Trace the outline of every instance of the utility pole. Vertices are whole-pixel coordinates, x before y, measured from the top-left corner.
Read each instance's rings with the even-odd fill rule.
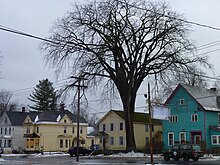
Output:
[[[80,112],[80,88],[83,88],[88,86],[81,85],[81,81],[84,80],[85,80],[83,76],[81,75],[78,77],[72,77],[74,76],[70,77],[73,78],[77,79],[78,83],[77,85],[73,85],[77,87],[77,94],[78,92],[77,97],[77,144],[76,148],[77,146],[76,151],[76,162],[79,162],[79,128]]]
[[[153,149],[152,134],[152,123],[151,108],[151,104],[150,89],[150,85],[148,82],[148,103],[149,117],[149,123],[150,129],[149,133],[150,139],[149,138],[150,142],[150,163],[153,164],[154,164],[153,157]]]

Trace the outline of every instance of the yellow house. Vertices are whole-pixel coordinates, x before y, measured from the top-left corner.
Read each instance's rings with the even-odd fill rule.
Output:
[[[105,116],[100,119],[98,123],[99,131],[102,135],[100,139],[100,148],[104,150],[113,151],[121,151],[126,150],[126,141],[125,122],[125,118],[124,111],[122,111],[110,110]],[[134,133],[136,146],[137,150],[139,150],[143,151],[149,148],[148,143],[149,145],[149,115],[145,113],[134,112],[134,122],[133,120],[134,127]],[[156,144],[162,144],[162,122],[161,120],[153,119],[152,122],[152,134],[153,142]]]
[[[24,121],[23,125],[24,137],[26,140],[26,146],[25,150],[28,152],[52,151],[66,151],[72,146],[76,146],[77,132],[77,127],[76,116],[70,112],[66,110],[61,110],[59,111],[46,111],[28,115]],[[87,127],[88,125],[84,118],[80,117],[79,126],[79,132],[80,146],[88,147],[87,143],[86,145]]]

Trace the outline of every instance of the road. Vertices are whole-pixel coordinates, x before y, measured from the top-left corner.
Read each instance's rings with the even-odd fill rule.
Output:
[[[0,165],[62,165],[60,164],[67,165],[72,165],[70,164],[76,165],[74,164],[81,165],[144,165],[150,160],[127,160],[120,158],[116,158],[102,159],[104,158],[89,159],[80,157],[80,160],[77,164],[75,157],[70,157],[67,155],[63,156],[59,156],[45,157],[30,157],[12,156],[14,157],[9,156],[0,158]],[[198,162],[191,161],[187,162],[185,162],[181,160],[177,162],[173,160],[168,161],[170,162],[165,162],[161,160],[156,160],[155,162],[159,164],[184,164],[201,165],[206,164],[211,165],[215,165],[220,164],[220,160],[212,160],[207,159],[203,160],[199,160]]]

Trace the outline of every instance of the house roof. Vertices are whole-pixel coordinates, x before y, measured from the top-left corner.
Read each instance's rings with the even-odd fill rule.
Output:
[[[23,112],[11,111],[6,111],[6,113],[12,125],[19,126],[20,126],[24,123],[23,122],[28,114],[27,112]]]
[[[70,112],[71,111],[66,110],[62,110],[58,111],[43,111],[36,115],[37,114],[31,116],[34,117],[34,120],[38,114],[38,122],[57,122],[57,119],[60,115],[61,119],[64,115],[67,115],[72,121],[73,122],[77,122],[77,116]],[[79,122],[82,123],[87,123],[85,119],[84,118],[80,116]],[[34,121],[33,119],[32,121]]]
[[[188,94],[192,96],[198,104],[199,103],[205,110],[214,111],[220,111],[219,101],[218,100],[220,97],[216,91],[212,89],[208,89],[199,87],[192,86],[184,84],[179,84],[170,96],[165,103],[166,104],[168,104],[170,101],[172,97],[173,97],[180,87],[184,88]]]
[[[149,123],[149,114],[145,113],[138,112],[134,112],[134,115],[133,122],[138,123]],[[99,123],[105,118],[112,112],[116,114],[121,118],[124,120],[125,120],[125,112],[120,110],[111,110],[97,123]],[[157,119],[152,119],[152,123],[157,124],[161,124],[162,122],[161,120]]]
[[[28,115],[31,119],[33,122],[38,115],[38,121],[41,122],[56,122],[59,115],[60,115],[61,119],[64,115],[67,115],[72,121],[73,122],[77,122],[77,118],[74,114],[67,110],[64,110],[60,111],[43,111],[39,112],[35,111],[26,112],[10,111],[6,111],[6,113],[12,125],[19,126],[21,126],[22,125],[24,121],[27,116]],[[84,118],[80,116],[80,118],[79,122],[82,123],[87,123],[85,119]]]
[[[145,123],[149,123],[149,114],[145,113],[138,112],[134,112],[134,115],[133,122]],[[125,115],[124,111],[120,111],[112,110],[114,112],[123,119],[125,120]],[[161,120],[157,119],[152,119],[152,123],[159,124],[163,123],[162,122]]]

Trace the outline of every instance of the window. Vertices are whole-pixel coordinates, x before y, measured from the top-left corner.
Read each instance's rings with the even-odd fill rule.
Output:
[[[8,122],[8,118],[6,116],[5,120],[5,124],[9,123]]]
[[[7,135],[7,128],[5,128],[5,135]]]
[[[211,139],[212,141],[212,145],[220,145],[220,135],[212,135]]]
[[[9,135],[11,135],[11,127],[9,127]]]
[[[169,132],[168,135],[168,146],[173,146],[174,144],[174,133],[173,132]]]
[[[39,127],[36,127],[36,133],[39,133]]]
[[[4,147],[6,147],[7,142],[5,138],[4,143]]]
[[[110,131],[113,131],[114,129],[114,124],[112,122],[110,125]]]
[[[146,125],[146,132],[149,132],[149,125]]]
[[[123,145],[124,143],[124,141],[123,136],[120,136],[119,139],[119,145]]]
[[[68,148],[68,139],[66,139],[65,142],[65,147]]]
[[[218,136],[217,135],[213,135],[212,138],[212,144],[214,145],[218,144],[218,140],[217,142]]]
[[[180,105],[184,105],[184,99],[180,99]]]
[[[179,135],[179,142],[182,144],[186,142],[186,132],[180,132]]]
[[[72,130],[73,135],[75,131],[74,130],[74,126],[72,129]]]
[[[174,116],[169,116],[169,122],[174,123],[178,122],[178,116],[176,115],[172,115]]]
[[[80,134],[84,133],[83,132],[83,130],[81,126],[80,128]]]
[[[67,122],[65,118],[64,121],[65,124]]]
[[[150,125],[152,126],[151,130],[152,128],[152,132],[154,132],[154,125]]]
[[[123,130],[123,123],[120,123],[120,130]]]
[[[67,129],[68,128],[64,127],[64,133],[67,133]]]
[[[1,136],[3,133],[3,128],[1,128]]]
[[[63,148],[63,139],[60,139],[60,148]]]
[[[218,113],[218,125],[220,125],[220,113]]]
[[[6,147],[11,147],[12,145],[12,140],[8,140],[8,146]]]
[[[107,125],[103,124],[103,129],[102,129],[104,133],[106,130],[106,126]]]
[[[26,128],[26,133],[29,134],[30,132],[30,127],[28,125]]]
[[[146,137],[146,144],[149,144],[149,137]]]
[[[110,145],[114,145],[114,137],[110,137]]]
[[[192,114],[191,117],[191,121],[193,122],[197,122],[198,120],[198,115],[196,114]]]
[[[85,140],[82,140],[81,143],[82,145],[85,144]]]

